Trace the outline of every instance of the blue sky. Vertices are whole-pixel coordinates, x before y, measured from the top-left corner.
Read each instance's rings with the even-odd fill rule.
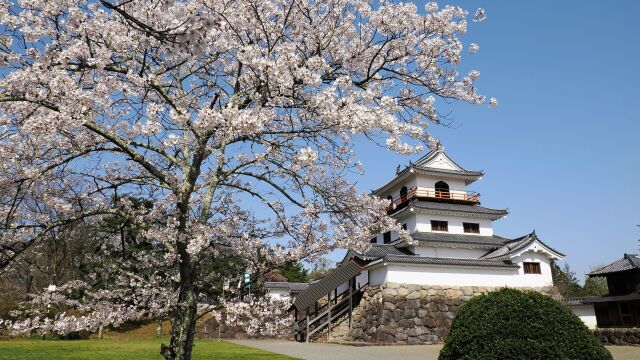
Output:
[[[486,175],[469,188],[480,193],[483,205],[498,208],[509,208],[508,218],[494,222],[496,233],[508,237],[524,235],[534,228],[541,239],[566,254],[566,260],[580,278],[593,266],[619,258],[626,252],[637,253],[640,242],[640,179],[640,67],[640,28],[637,24],[640,2],[634,1],[607,3],[592,1],[571,2],[543,1],[485,1],[439,2],[462,6],[472,13],[480,6],[487,11],[487,20],[478,24],[470,22],[469,30],[462,40],[466,45],[475,41],[481,46],[478,54],[464,56],[461,72],[474,68],[482,72],[478,84],[481,94],[498,98],[499,106],[495,109],[458,103],[449,106],[454,115],[452,128],[434,127],[431,132],[444,143],[447,153],[465,168],[485,171]],[[360,191],[368,191],[386,182],[394,173],[396,166],[418,158],[399,156],[367,144],[361,144],[357,149],[367,172],[358,182]]]

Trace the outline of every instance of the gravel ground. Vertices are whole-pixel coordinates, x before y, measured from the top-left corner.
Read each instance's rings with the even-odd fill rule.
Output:
[[[319,343],[299,343],[291,341],[265,340],[231,340],[231,342],[303,359],[314,360],[322,360],[326,359],[337,360],[369,360],[373,359],[400,360],[420,359],[425,360],[436,360],[442,345],[385,346],[355,346]],[[615,360],[640,360],[640,347],[626,346],[608,346],[609,351],[613,354]]]

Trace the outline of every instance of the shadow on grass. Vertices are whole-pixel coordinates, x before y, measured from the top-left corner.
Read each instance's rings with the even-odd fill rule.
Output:
[[[29,340],[14,340],[0,341],[0,360],[33,360],[68,359],[81,360],[85,359],[98,360],[159,360],[163,359],[159,352],[161,342],[167,343],[169,339],[125,340],[106,340],[49,341]],[[197,340],[194,348],[193,359],[294,359],[286,356],[244,346],[216,340]]]

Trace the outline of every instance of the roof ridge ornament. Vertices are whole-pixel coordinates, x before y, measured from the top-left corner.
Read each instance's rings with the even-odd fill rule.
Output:
[[[439,140],[437,140],[435,145],[437,153],[438,152],[444,152],[445,147],[444,146]]]

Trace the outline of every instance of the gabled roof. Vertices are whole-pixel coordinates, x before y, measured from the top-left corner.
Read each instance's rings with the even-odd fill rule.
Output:
[[[636,254],[624,254],[624,257],[609,264],[592,271],[586,275],[591,276],[602,276],[607,274],[625,271],[637,269],[640,269],[640,257]]]
[[[494,248],[502,247],[507,242],[512,240],[506,238],[494,235],[490,236],[473,235],[463,234],[439,233],[431,232],[416,232],[411,234],[412,239],[420,243],[439,244],[450,244],[454,245],[458,244],[463,245],[477,245],[488,248]]]
[[[439,169],[444,169],[451,168],[450,170],[461,172],[466,172],[468,171],[458,164],[452,159],[444,152],[444,146],[438,142],[431,151],[416,161],[414,165]],[[439,160],[440,164],[444,164],[446,166],[439,166],[433,163]]]
[[[565,255],[547,245],[538,238],[534,230],[532,233],[507,242],[501,247],[482,256],[481,259],[505,259],[512,258],[519,255],[522,252],[533,245],[538,245],[541,251],[545,252],[551,256],[556,257],[560,259],[564,257]]]
[[[278,289],[287,290],[293,293],[299,292],[304,290],[309,287],[309,283],[282,282],[281,282],[264,282],[264,289]]]
[[[466,170],[455,162],[445,153],[442,145],[438,144],[435,148],[414,163],[411,163],[402,170],[397,171],[396,176],[384,185],[372,191],[373,195],[388,189],[400,181],[409,174],[415,172],[428,175],[441,176],[447,178],[457,178],[464,179],[467,185],[477,180],[485,174],[481,171]],[[439,162],[450,166],[445,167],[434,164],[436,160],[442,160]]]
[[[415,200],[413,200],[400,209],[396,214],[407,211],[411,211],[411,207],[429,212],[447,215],[460,216],[471,216],[496,220],[508,214],[508,210],[504,209],[495,209],[484,207],[479,205],[438,202]]]
[[[414,264],[433,265],[452,266],[475,267],[481,267],[518,268],[518,265],[514,264],[509,261],[501,260],[466,259],[456,258],[441,258],[405,255],[387,255],[382,258],[369,264],[370,267],[380,263]]]

